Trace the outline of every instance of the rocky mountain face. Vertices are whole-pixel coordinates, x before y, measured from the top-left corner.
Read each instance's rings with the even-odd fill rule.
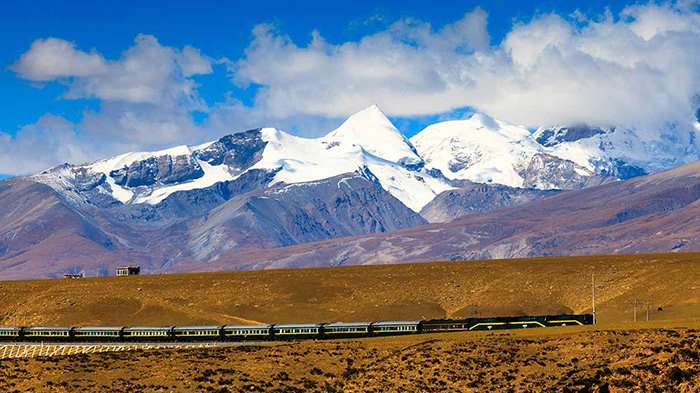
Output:
[[[431,223],[442,222],[447,222],[463,216],[485,213],[507,207],[516,206],[555,194],[561,191],[553,190],[541,190],[509,187],[495,184],[491,185],[474,183],[458,189],[446,191],[440,194],[424,207],[419,214]]]
[[[24,179],[10,179],[0,183],[0,276],[6,279],[15,278],[47,277],[68,272],[75,273],[88,269],[99,274],[101,266],[109,266],[120,261],[114,251],[117,246],[113,237],[92,220],[89,213],[77,210],[63,200],[62,196],[46,185]],[[12,273],[17,268],[18,274]]]
[[[76,205],[45,185],[24,179],[3,182],[0,193],[0,219],[4,225],[0,229],[0,274],[3,278],[54,277],[69,271],[84,271],[88,274],[111,274],[115,264],[135,263],[143,265],[145,271],[167,271],[175,265],[184,263],[203,264],[217,260],[223,255],[249,250],[273,248],[340,237],[382,232],[424,225],[426,221],[382,188],[369,173],[360,171],[312,183],[268,185],[275,173],[258,170],[247,172],[244,176],[203,189],[175,193],[158,204],[119,204],[106,209],[88,204]],[[60,263],[48,263],[46,255]],[[40,205],[34,206],[37,200],[45,201]]]
[[[434,224],[376,235],[337,239],[321,243],[310,243],[287,248],[265,250],[229,256],[208,266],[209,270],[228,268],[253,268],[343,265],[401,262],[506,258],[558,255],[584,255],[630,253],[683,252],[700,251],[700,162],[695,162],[669,171],[589,188],[563,192],[518,206],[500,209],[488,213],[463,216],[446,223]],[[186,271],[191,266],[182,266]]]
[[[422,225],[427,222],[417,213],[409,209],[389,193],[385,192],[378,183],[369,179],[361,172],[334,177],[312,184],[304,183],[278,186],[240,195],[210,211],[207,216],[191,223],[192,228],[188,233],[187,247],[195,259],[203,261],[218,259],[228,251],[286,246],[347,236],[385,232]]]
[[[569,251],[555,246],[529,224],[549,221],[550,209],[537,210],[541,217],[522,218],[535,208],[572,194],[589,199],[588,189],[618,191],[619,181],[692,158],[694,151],[686,145],[685,154],[672,162],[668,155],[681,149],[634,139],[628,130],[577,127],[544,127],[535,132],[479,114],[467,120],[438,123],[427,128],[409,140],[400,133],[378,107],[373,106],[350,117],[337,129],[318,139],[301,138],[270,127],[231,134],[198,146],[180,146],[156,152],[134,152],[80,165],[65,164],[32,176],[0,181],[0,278],[50,277],[84,269],[87,275],[110,274],[116,264],[139,263],[147,273],[220,268],[283,267],[313,265],[325,261],[336,264],[410,260],[535,255]],[[648,215],[628,207],[617,220]],[[569,213],[584,210],[592,201],[585,200],[581,208],[568,204]],[[659,160],[640,163],[641,152]],[[673,210],[677,206],[666,200],[660,206]],[[592,212],[609,207],[596,205],[585,219],[595,216]],[[523,239],[515,236],[524,231],[532,236]],[[440,222],[447,226],[425,226],[429,222]],[[519,211],[515,217],[499,215]],[[306,248],[305,243],[323,246]]]

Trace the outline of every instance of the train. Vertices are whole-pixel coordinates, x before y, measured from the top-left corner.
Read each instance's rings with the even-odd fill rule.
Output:
[[[0,327],[0,341],[108,342],[169,341],[179,342],[194,341],[272,341],[276,340],[345,338],[467,331],[491,331],[507,329],[522,329],[564,326],[579,326],[593,324],[593,314],[566,314],[557,315],[453,319],[441,319],[406,321],[350,322],[337,322],[310,324],[231,325],[201,326],[178,326],[140,327],[136,326],[100,327]]]

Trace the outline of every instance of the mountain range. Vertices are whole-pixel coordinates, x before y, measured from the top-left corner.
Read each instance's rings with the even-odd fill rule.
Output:
[[[134,152],[85,164],[64,164],[32,176],[13,178],[0,182],[0,279],[54,277],[69,272],[84,272],[88,275],[110,275],[116,265],[140,264],[145,272],[161,272],[398,262],[419,260],[487,258],[585,253],[687,250],[696,248],[692,225],[679,233],[680,212],[693,208],[700,184],[693,174],[698,157],[695,134],[689,132],[687,138],[643,137],[630,129],[577,126],[541,127],[534,132],[478,113],[468,119],[433,124],[408,140],[375,105],[350,117],[341,126],[320,138],[301,138],[270,127],[228,134],[217,140],[197,146],[180,146],[156,152]],[[640,241],[641,233],[654,236],[654,241]]]

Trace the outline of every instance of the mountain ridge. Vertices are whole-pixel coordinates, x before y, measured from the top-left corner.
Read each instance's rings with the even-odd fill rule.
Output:
[[[372,236],[359,236],[298,245],[282,249],[260,250],[240,255],[232,255],[226,260],[208,267],[215,270],[225,266],[250,269],[334,265],[378,264],[408,262],[516,258],[562,255],[583,255],[664,252],[692,252],[700,250],[700,226],[698,220],[700,209],[700,161],[659,173],[584,189],[559,193],[516,206],[507,207],[483,214],[462,216],[446,223],[438,223]]]
[[[0,180],[0,278],[47,277],[86,269],[92,274],[109,274],[115,263],[139,263],[147,273],[215,267],[230,269],[307,266],[327,261],[332,264],[379,263],[415,260],[423,258],[458,259],[487,258],[586,252],[583,248],[591,234],[576,232],[584,241],[577,243],[567,238],[571,223],[548,218],[566,195],[579,192],[579,206],[568,201],[562,217],[590,205],[588,193],[604,186],[618,194],[623,172],[624,160],[610,167],[621,155],[603,157],[605,150],[589,150],[591,139],[603,136],[615,147],[610,130],[562,129],[535,132],[479,114],[467,120],[436,123],[409,140],[395,127],[378,106],[372,106],[350,117],[337,128],[320,138],[302,138],[274,128],[259,128],[223,136],[217,140],[194,146],[180,146],[153,152],[134,152],[79,165],[64,164],[28,177]],[[656,205],[621,209],[597,225],[603,233],[616,225],[681,209],[694,195],[676,184],[665,192],[678,194],[677,199],[660,198]],[[676,239],[674,244],[653,243],[664,250],[693,248],[693,240]],[[573,160],[555,155],[562,151],[571,155],[573,144],[580,143],[581,156]],[[553,234],[534,224],[541,221],[563,228],[562,234]],[[609,251],[649,250],[638,244]],[[597,204],[590,215],[603,214],[609,206]],[[614,233],[601,240],[613,245]],[[631,169],[625,173],[636,176],[642,173]],[[18,217],[14,210],[32,212]],[[633,177],[632,182],[642,182],[646,177]],[[620,233],[631,233],[629,228],[622,228]]]

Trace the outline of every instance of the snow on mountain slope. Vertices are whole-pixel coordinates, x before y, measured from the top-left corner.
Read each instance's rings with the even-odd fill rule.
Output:
[[[337,129],[323,137],[314,139],[297,137],[273,128],[266,128],[228,135],[216,141],[193,147],[181,146],[154,152],[133,152],[83,165],[57,167],[34,176],[35,180],[49,185],[77,201],[99,200],[103,203],[142,204],[158,204],[176,192],[207,188],[219,182],[232,181],[248,171],[261,169],[276,173],[270,186],[280,182],[290,184],[310,182],[359,171],[373,179],[408,207],[417,212],[439,193],[451,188],[444,179],[435,178],[422,169],[422,161],[411,144],[393,125],[377,106],[372,106],[352,116]]]
[[[263,138],[267,143],[261,159],[252,168],[271,170],[281,168],[275,177],[275,182],[296,183],[315,181],[365,168],[375,177],[385,190],[389,192],[411,209],[417,212],[438,194],[452,187],[443,180],[434,177],[420,168],[422,161],[409,141],[395,128],[378,107],[373,106],[352,116],[337,129],[323,137],[314,139],[296,137],[279,130],[269,128],[261,130]]]
[[[697,159],[696,130],[689,132],[686,140],[673,139],[663,134],[645,140],[631,130],[584,127],[542,127],[533,134],[527,129],[477,113],[467,120],[449,121],[429,126],[408,141],[377,106],[372,106],[351,116],[335,130],[320,138],[301,138],[270,127],[228,135],[200,146],[180,146],[153,152],[134,152],[82,165],[63,165],[34,176],[35,180],[49,185],[71,200],[103,207],[121,204],[159,204],[175,193],[208,188],[218,183],[235,180],[252,170],[268,174],[269,187],[278,183],[295,184],[317,181],[348,173],[363,173],[417,213],[437,195],[466,181],[522,188],[551,189],[574,189],[654,172]]]
[[[61,166],[34,176],[36,180],[61,190],[65,193],[71,191],[71,187],[80,182],[79,177],[87,175],[101,178],[106,187],[97,189],[122,203],[140,203],[157,204],[166,198],[174,192],[205,188],[220,182],[232,180],[236,177],[229,172],[225,166],[213,166],[192,156],[192,154],[209,146],[214,142],[210,142],[205,144],[192,147],[183,145],[163,150],[150,152],[131,152],[114,157],[79,166]],[[131,186],[127,184],[117,184],[119,177],[114,174],[136,164],[147,163],[152,164],[153,168],[145,168],[146,172],[153,171],[158,165],[158,161],[167,161],[167,170],[173,171],[173,163],[180,163],[181,168],[189,168],[189,178],[183,177],[174,182],[167,181],[162,184]],[[72,199],[80,198],[76,195],[72,195]]]
[[[191,157],[194,152],[206,148],[214,142],[211,142],[194,147],[184,145],[153,152],[135,152],[124,154],[110,159],[102,160],[86,166],[86,169],[105,175],[106,181],[112,192],[113,197],[123,203],[142,203],[157,204],[176,191],[182,191],[205,188],[222,181],[233,180],[234,176],[227,172],[226,168],[213,166]],[[136,162],[140,162],[159,157],[181,157],[194,162],[203,172],[202,176],[190,180],[171,185],[154,188],[147,193],[138,195],[128,187],[117,184],[112,173],[129,166]]]
[[[558,126],[554,127],[539,127],[532,136],[554,155],[574,162],[594,172],[607,174],[623,179],[661,171],[700,159],[697,126],[684,132],[673,126],[665,130],[656,130],[649,132],[620,127],[616,128],[604,128],[584,126],[567,127]]]
[[[340,127],[322,138],[330,145],[337,143],[348,143],[361,145],[364,150],[375,156],[386,160],[404,165],[416,165],[422,161],[415,149],[408,140],[390,121],[376,104],[366,109],[353,115],[344,122]]]
[[[552,156],[547,149],[538,143],[526,128],[496,120],[484,114],[477,113],[467,120],[449,121],[430,125],[410,140],[425,161],[426,168],[439,169],[447,179],[469,181],[488,184],[492,183],[515,187],[550,189],[580,188],[589,184],[595,173],[573,162]]]
[[[275,182],[282,182],[291,184],[319,180],[332,177],[344,173],[351,173],[364,165],[362,154],[362,148],[358,145],[344,143],[333,146],[326,143],[323,138],[305,138],[294,136],[273,128],[265,128],[261,130],[262,138],[267,144],[262,154],[262,159],[251,168],[260,169],[273,169],[282,168],[275,177]]]
[[[450,121],[439,123],[429,126],[411,139],[425,161],[427,167],[438,169],[449,179],[459,179],[482,183],[496,183],[514,187],[523,187],[523,179],[517,170],[539,152],[540,148],[527,129],[495,120],[483,114],[476,113],[469,120]]]

